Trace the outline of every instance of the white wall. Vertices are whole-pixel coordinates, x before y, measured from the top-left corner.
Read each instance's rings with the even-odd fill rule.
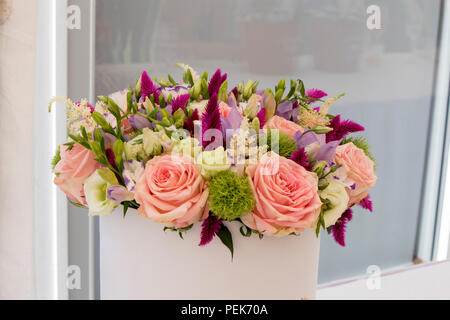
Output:
[[[34,99],[35,33],[37,2],[33,0],[0,0],[3,5],[11,5],[11,14],[7,21],[0,26],[0,205],[0,299],[34,299],[33,226],[33,115]],[[43,106],[43,112],[47,112]]]

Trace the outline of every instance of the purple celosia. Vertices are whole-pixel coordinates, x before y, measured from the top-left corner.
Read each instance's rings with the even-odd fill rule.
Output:
[[[335,116],[330,122],[330,126],[334,130],[326,134],[326,142],[336,141],[341,139],[345,137],[347,134],[362,131],[366,130],[365,129],[364,127],[350,120],[347,120],[341,121],[340,115]]]
[[[181,110],[186,111],[186,105],[190,98],[190,94],[182,94],[173,99],[171,103],[172,107],[172,114],[176,112],[179,109],[183,109]]]
[[[257,117],[260,123],[260,128],[263,128],[265,124],[266,120],[266,110],[263,108],[257,113]]]
[[[303,148],[294,152],[291,156],[291,160],[292,160],[302,166],[308,170],[310,170],[312,169],[310,164],[309,163],[307,154],[304,148]]]
[[[345,234],[348,221],[349,223],[352,219],[353,215],[352,209],[348,208],[342,215],[336,223],[336,224],[331,227],[331,230],[334,238],[337,243],[342,246],[345,247]]]
[[[145,70],[142,74],[141,79],[141,90],[142,92],[141,97],[141,101],[145,101],[145,97],[150,97],[153,93],[155,101],[156,102],[158,102],[160,93],[157,86],[153,82],[148,75],[146,71]]]
[[[370,198],[370,195],[367,195],[364,199],[360,201],[359,205],[364,209],[369,210],[371,212],[373,212],[373,204]]]
[[[227,79],[227,74],[222,75],[220,69],[218,69],[212,77],[210,81],[208,86],[208,90],[211,96],[218,93],[221,86]]]
[[[191,134],[192,136],[194,133],[194,121],[200,120],[199,114],[197,109],[195,109],[192,113],[190,117],[185,121],[184,125],[184,129],[188,130]]]
[[[235,87],[231,90],[231,92],[234,96],[236,100],[238,100],[239,94],[238,89],[239,88]]]
[[[218,105],[218,99],[217,94],[213,94],[210,98],[208,102],[204,112],[202,116],[202,145],[205,150],[211,144],[215,144],[213,145],[217,147],[223,145],[223,141],[215,141],[217,137],[210,137],[215,138],[210,141],[204,139],[207,133],[207,131],[213,129],[222,130],[221,123],[221,118]]]
[[[326,94],[324,91],[317,89],[308,89],[305,94],[307,98],[310,98],[312,102],[313,101],[318,100],[322,98],[327,96],[327,92]]]
[[[114,173],[119,181],[123,180],[122,179],[117,173],[119,170],[116,163],[115,159],[115,155],[113,150],[111,148],[107,148],[105,151],[106,156],[109,163],[117,172],[114,172]]]
[[[214,237],[219,231],[223,224],[221,220],[218,218],[212,215],[211,215],[202,223],[201,240],[199,246],[204,246],[210,243]]]

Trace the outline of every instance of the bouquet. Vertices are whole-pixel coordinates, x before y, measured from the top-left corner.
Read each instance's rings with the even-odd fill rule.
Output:
[[[361,125],[329,113],[331,105],[344,94],[326,100],[327,94],[317,89],[306,90],[302,80],[280,80],[274,89],[258,90],[258,81],[249,81],[230,88],[226,76],[218,69],[210,78],[207,72],[200,75],[188,65],[178,64],[184,71],[182,82],[177,82],[170,74],[167,79],[151,79],[145,70],[134,86],[107,96],[100,96],[94,106],[86,100],[76,102],[63,98],[54,98],[49,105],[57,101],[64,102],[67,107],[69,140],[57,149],[52,165],[55,176],[54,182],[68,197],[73,204],[89,208],[89,216],[108,216],[119,206],[123,206],[124,218],[129,209],[136,209],[140,216],[161,224],[164,228],[178,233],[181,237],[197,223],[201,223],[200,247],[206,245],[216,236],[233,252],[233,241],[228,227],[231,222],[239,223],[241,236],[294,236],[309,228],[313,228],[318,236],[321,230],[327,230],[341,246],[345,246],[346,224],[352,220],[352,207],[358,205],[372,212],[372,203],[367,192],[376,184],[375,163],[366,138],[349,135],[364,130]]]

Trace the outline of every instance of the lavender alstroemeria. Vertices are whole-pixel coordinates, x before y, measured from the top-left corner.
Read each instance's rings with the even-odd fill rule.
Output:
[[[324,134],[319,135],[313,132],[308,132],[304,134],[300,131],[295,134],[294,139],[298,148],[298,149],[302,149],[315,143],[317,143],[319,147],[314,157],[314,161],[323,161],[330,162],[334,159],[335,153],[337,148],[341,142],[341,140],[333,141],[326,144],[326,135]]]
[[[156,90],[163,95],[166,100],[167,100],[170,95],[171,95],[173,99],[174,99],[181,95],[189,94],[189,88],[185,86],[170,86],[166,87],[161,87]]]
[[[235,131],[239,130],[242,122],[243,118],[239,111],[238,111],[236,107],[231,107],[231,110],[226,118],[222,116],[221,117],[222,132],[224,137],[226,137],[226,144],[228,145],[229,140],[232,136]]]
[[[126,188],[120,185],[114,185],[107,188],[107,195],[108,199],[120,203],[126,201],[130,201],[134,199],[134,196],[132,192],[131,192]]]
[[[143,161],[129,160],[125,162],[124,163],[124,168],[123,172],[124,182],[127,188],[130,192],[134,192],[136,184],[140,177],[144,171],[144,166]]]
[[[102,131],[104,130],[100,128],[102,127],[97,127],[96,130],[100,130],[100,131],[102,134],[104,141],[105,147],[106,149],[110,148],[112,149],[117,139],[118,138],[109,133]],[[95,129],[92,133],[92,139],[95,140]]]
[[[136,130],[141,130],[145,128],[151,128],[153,127],[151,122],[145,117],[140,115],[134,114],[133,114],[128,117],[128,121],[132,127]]]
[[[293,105],[290,101],[287,101],[280,103],[277,108],[275,115],[285,118],[287,120],[291,120],[293,111]]]

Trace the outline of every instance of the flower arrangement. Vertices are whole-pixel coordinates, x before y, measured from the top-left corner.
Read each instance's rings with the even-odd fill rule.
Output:
[[[74,103],[68,99],[54,98],[49,106],[58,100],[67,105],[69,141],[58,148],[52,164],[56,184],[68,197],[73,204],[88,207],[90,216],[107,216],[122,204],[124,218],[130,208],[136,209],[141,216],[161,224],[164,228],[178,233],[181,237],[197,223],[201,223],[200,247],[206,245],[216,236],[233,252],[233,241],[228,227],[231,222],[239,223],[242,237],[287,236],[297,235],[306,229],[313,228],[318,236],[321,230],[327,230],[341,246],[345,246],[345,232],[347,224],[352,220],[352,207],[358,205],[372,212],[372,203],[367,192],[376,184],[375,163],[366,139],[349,135],[365,130],[360,124],[329,114],[330,106],[343,95],[328,99],[325,92],[315,89],[306,90],[302,80],[291,80],[289,86],[281,79],[274,89],[258,90],[258,81],[249,81],[229,89],[227,75],[218,70],[209,78],[206,72],[200,75],[187,65],[179,64],[184,71],[183,80],[177,83],[170,74],[167,79],[151,79],[145,71],[134,86],[106,97],[101,95],[94,106],[86,100]]]

